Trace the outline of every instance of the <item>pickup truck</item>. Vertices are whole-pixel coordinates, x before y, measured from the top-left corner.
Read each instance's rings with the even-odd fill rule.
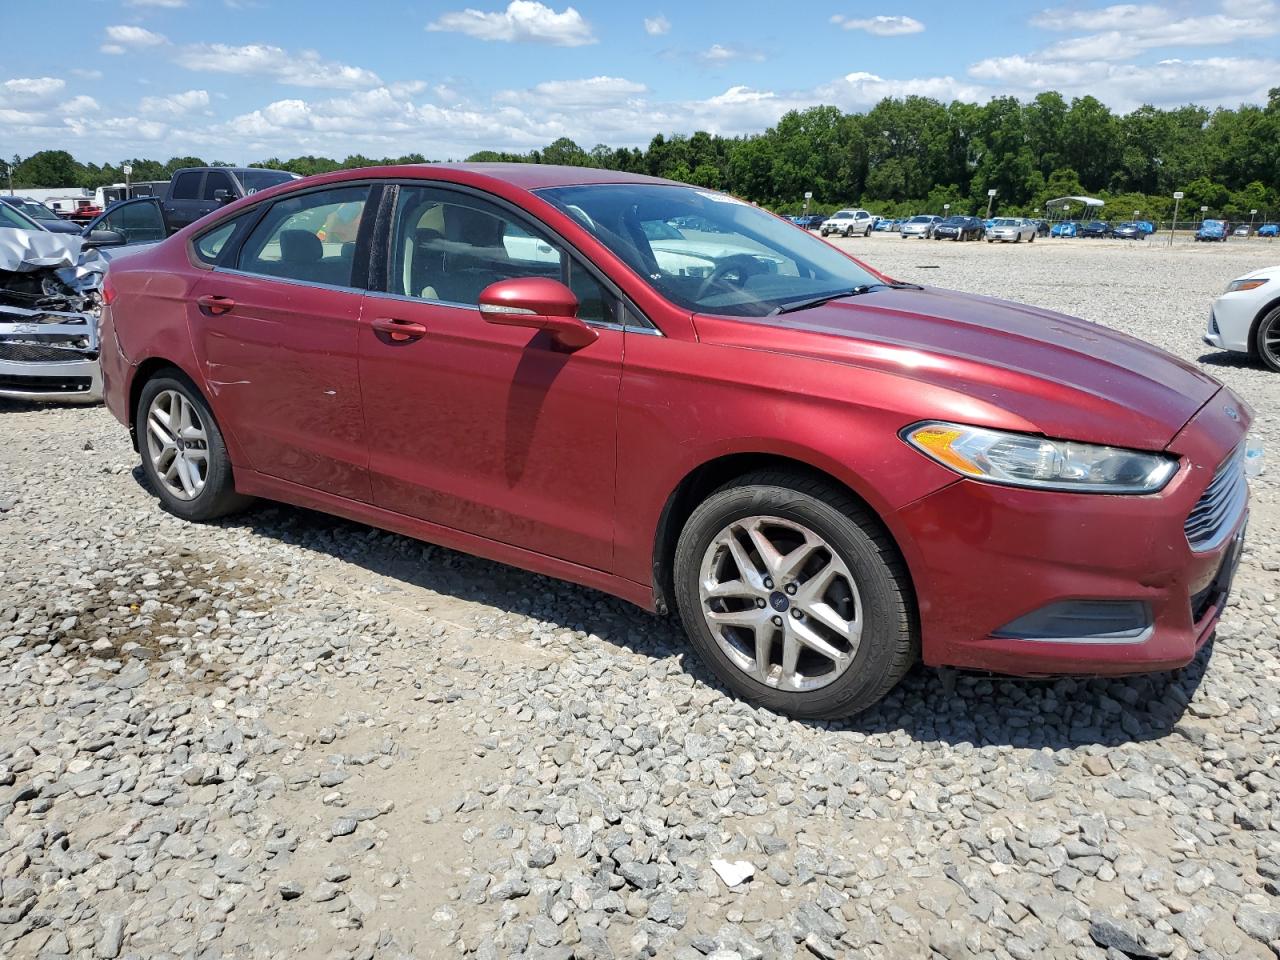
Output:
[[[162,202],[165,218],[172,232],[185,227],[221,206],[261,190],[300,178],[297,174],[279,170],[256,168],[222,167],[194,167],[178,169],[174,172],[167,193]]]

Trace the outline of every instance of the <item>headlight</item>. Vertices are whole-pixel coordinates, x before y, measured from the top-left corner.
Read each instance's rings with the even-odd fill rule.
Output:
[[[1053,440],[1036,436],[951,423],[930,421],[908,427],[900,434],[906,442],[935,461],[967,477],[998,484],[1063,491],[1120,494],[1145,494],[1160,491],[1177,470],[1177,459],[1165,455],[1070,441]]]
[[[1267,278],[1245,278],[1231,281],[1227,286],[1224,293],[1242,291],[1255,289],[1263,285],[1268,282]]]

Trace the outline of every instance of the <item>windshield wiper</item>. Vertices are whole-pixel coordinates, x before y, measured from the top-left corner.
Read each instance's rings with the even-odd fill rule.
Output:
[[[878,288],[905,289],[924,289],[917,284],[894,282],[890,283],[863,284],[847,290],[838,291],[781,305],[770,311],[769,316],[774,316],[799,311],[826,303],[838,299],[861,295]]]

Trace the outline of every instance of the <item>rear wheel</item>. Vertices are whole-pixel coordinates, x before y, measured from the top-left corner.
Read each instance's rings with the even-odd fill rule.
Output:
[[[1253,351],[1265,366],[1274,371],[1280,372],[1280,307],[1276,307],[1266,314],[1259,322],[1254,335]]]
[[[703,660],[736,695],[774,710],[801,718],[832,718],[854,714],[873,705],[897,683],[915,660],[918,642],[907,572],[889,537],[852,496],[820,480],[784,473],[765,472],[746,476],[715,492],[694,511],[681,533],[675,556],[676,603],[692,644]]]
[[[159,372],[142,387],[135,419],[143,468],[164,509],[186,520],[207,521],[240,510],[253,500],[235,492],[230,461],[218,425],[198,388],[179,370],[171,368]]]

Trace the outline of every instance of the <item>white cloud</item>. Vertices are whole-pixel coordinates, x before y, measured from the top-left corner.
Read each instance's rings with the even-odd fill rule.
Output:
[[[0,104],[38,105],[48,102],[65,88],[65,81],[59,78],[47,77],[38,78],[13,78],[0,85]]]
[[[80,115],[99,112],[101,108],[100,104],[91,96],[83,95],[78,95],[58,105],[58,112],[63,115]]]
[[[599,76],[588,79],[569,81],[544,81],[527,90],[512,90],[502,91],[495,95],[495,100],[506,102],[542,103],[557,107],[621,105],[627,101],[645,93],[647,89],[645,85],[624,79],[605,76]]]
[[[979,85],[958,80],[950,76],[897,79],[887,79],[868,72],[853,72],[816,89],[822,102],[835,104],[846,110],[864,110],[886,97],[922,96],[948,102],[954,99],[969,101],[984,101],[992,91],[985,90]]]
[[[82,79],[95,80],[100,80],[103,76],[103,71],[96,69],[73,68],[69,71],[75,76]]]
[[[520,42],[525,41],[546,43],[559,46],[573,47],[595,43],[596,39],[590,26],[577,10],[571,6],[559,13],[536,0],[512,0],[502,12],[486,12],[470,8],[460,11],[445,13],[426,27],[431,31],[457,32],[488,41]]]
[[[1067,32],[1094,31],[1056,42],[1041,53],[1044,58],[1054,60],[1124,60],[1146,50],[1194,46],[1228,46],[1246,38],[1256,39],[1275,35],[1280,29],[1274,15],[1276,6],[1266,0],[1259,0],[1246,9],[1243,4],[1228,0],[1223,5],[1223,12],[1181,17],[1164,7],[1153,5],[1116,5],[1093,10],[1056,9],[1044,11],[1031,20],[1032,25],[1049,30]]]
[[[895,16],[879,15],[868,18],[850,19],[838,15],[831,17],[831,22],[840,25],[846,30],[861,30],[874,35],[884,37],[908,35],[922,32],[926,28],[923,23],[909,16]]]
[[[190,118],[207,110],[211,100],[208,92],[202,89],[194,89],[180,93],[164,96],[143,97],[139,105],[139,112],[146,115],[179,119]]]
[[[666,35],[670,30],[671,26],[670,22],[663,14],[658,14],[653,17],[644,18],[644,28],[647,35],[654,36]]]
[[[765,58],[759,52],[738,47],[713,43],[711,47],[697,55],[699,59],[708,64],[717,64],[737,60],[761,61]]]
[[[1119,112],[1129,111],[1145,103],[1168,107],[1190,103],[1212,106],[1245,102],[1266,102],[1268,88],[1280,73],[1280,60],[1224,57],[1191,60],[1169,59],[1152,64],[1120,64],[1103,61],[1051,61],[1020,55],[981,60],[970,67],[969,76],[989,84],[988,90],[1028,98],[1044,90],[1056,90],[1069,97],[1092,94]]]
[[[215,43],[191,45],[181,51],[175,60],[182,66],[194,71],[267,76],[281,83],[304,87],[340,89],[358,89],[378,86],[382,82],[375,72],[362,68],[325,60],[315,51],[304,51],[294,54],[278,46],[259,44],[237,46]]]
[[[100,48],[101,52],[118,55],[123,54],[129,50],[146,49],[161,46],[168,42],[164,35],[133,25],[111,25],[106,28],[106,41]]]
[[[1030,19],[1031,25],[1042,29],[1060,31],[1095,31],[1117,29],[1140,29],[1166,22],[1170,17],[1169,11],[1162,6],[1151,4],[1120,4],[1095,9],[1056,8],[1044,10]]]

